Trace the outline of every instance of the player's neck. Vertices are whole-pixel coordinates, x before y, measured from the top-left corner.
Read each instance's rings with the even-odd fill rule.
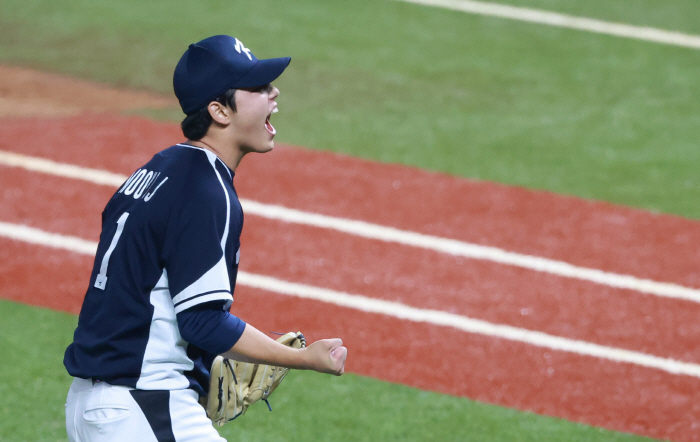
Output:
[[[242,150],[233,148],[222,148],[220,143],[218,143],[206,137],[201,140],[197,141],[188,140],[187,143],[191,145],[205,149],[212,152],[228,166],[231,170],[235,172],[242,158],[246,154]]]

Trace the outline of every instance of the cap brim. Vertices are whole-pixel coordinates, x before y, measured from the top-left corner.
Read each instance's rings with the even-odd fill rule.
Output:
[[[291,60],[290,56],[281,58],[263,59],[259,59],[251,70],[231,87],[236,88],[250,88],[263,86],[272,82],[280,76],[289,64]]]

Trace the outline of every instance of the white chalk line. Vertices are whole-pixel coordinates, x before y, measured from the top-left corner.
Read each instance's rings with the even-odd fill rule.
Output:
[[[627,38],[695,49],[700,49],[700,36],[648,27],[643,27],[574,16],[542,10],[486,2],[466,0],[398,0],[405,2],[459,11],[469,13],[535,23]]]
[[[87,168],[70,164],[57,162],[37,157],[28,156],[6,151],[0,151],[0,164],[7,166],[23,168],[30,171],[37,172],[74,179],[78,179],[96,184],[118,187],[129,177],[103,170]]]
[[[502,325],[436,310],[422,309],[403,304],[286,281],[271,277],[239,271],[237,278],[237,284],[285,295],[327,303],[364,312],[384,315],[410,321],[454,328],[466,332],[519,342],[539,347],[656,369],[676,375],[685,375],[700,378],[700,365],[592,343],[564,338],[544,333],[510,326]],[[76,237],[47,232],[23,225],[0,222],[0,236],[23,242],[56,248],[87,255],[94,256],[98,243]]]
[[[276,205],[266,204],[242,198],[241,202],[246,213],[280,221],[305,225],[338,231],[365,238],[400,244],[472,259],[494,262],[558,276],[591,282],[615,288],[626,289],[648,294],[700,303],[700,290],[666,282],[660,282],[628,275],[607,272],[597,269],[576,266],[566,262],[512,252],[494,247],[486,246],[383,226],[366,222],[311,213]],[[117,187],[126,180],[127,176],[96,169],[92,169],[4,151],[0,151],[0,164],[23,168],[27,170]]]

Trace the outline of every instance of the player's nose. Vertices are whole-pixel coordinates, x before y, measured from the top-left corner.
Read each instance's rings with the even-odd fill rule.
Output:
[[[279,96],[280,92],[278,88],[274,86],[272,86],[272,89],[269,95],[269,97],[272,101],[273,100],[278,96]]]

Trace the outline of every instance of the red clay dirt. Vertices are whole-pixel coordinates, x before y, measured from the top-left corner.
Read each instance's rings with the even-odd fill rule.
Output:
[[[433,174],[410,168],[377,164],[348,157],[293,148],[280,147],[272,153],[244,159],[235,181],[241,197],[334,215],[380,222],[413,230],[470,240],[471,230],[485,230],[496,223],[504,228],[491,231],[476,242],[558,258],[572,250],[572,257],[586,255],[588,264],[605,270],[624,271],[637,276],[653,273],[662,264],[670,269],[662,280],[681,283],[696,276],[691,266],[696,249],[679,246],[674,237],[700,237],[697,222],[584,200],[577,211],[573,198]],[[369,290],[386,299],[396,300],[423,308],[439,309],[564,336],[691,361],[700,361],[696,340],[700,327],[695,319],[700,312],[698,304],[652,296],[485,262],[480,262],[297,226],[271,227],[263,220],[245,223],[243,257],[253,271],[283,275],[289,279],[312,282],[324,287],[361,294]],[[5,126],[5,139],[16,140],[12,145],[0,144],[0,148],[75,164],[129,174],[159,148],[181,138],[178,127],[134,118],[84,116],[75,118],[38,121],[19,119]],[[62,210],[61,189],[84,203],[75,205],[75,212],[104,205],[82,193],[93,187],[79,181],[63,180],[49,186],[57,192],[42,205],[53,229],[58,221],[53,214]],[[502,206],[523,206],[522,212],[506,214],[494,207],[492,217],[473,207],[470,199],[449,200],[450,196],[466,194],[485,200],[490,188]],[[413,186],[409,194],[431,213],[432,221],[440,220],[440,230],[413,221],[415,202],[396,193],[391,177],[404,180],[401,188]],[[82,218],[72,234],[88,233],[97,239],[99,216]],[[607,231],[608,237],[593,229],[594,221],[614,217],[627,219],[626,226],[602,222],[601,229]],[[90,149],[55,149],[57,139],[71,139],[71,146],[90,146]],[[367,194],[388,210],[358,210],[367,204]],[[551,236],[552,226],[557,223],[572,232],[569,236]],[[334,272],[317,266],[323,260],[344,267],[343,272]],[[525,236],[507,246],[513,231],[522,231]],[[35,174],[22,172],[27,182],[20,187],[28,189]],[[251,235],[261,246],[246,247],[246,235]],[[538,224],[535,213],[550,213],[550,218]],[[617,256],[612,269],[605,265],[611,255]],[[110,192],[101,188],[99,197],[106,201]],[[282,242],[288,254],[275,253]],[[672,230],[686,232],[675,236],[663,234]],[[145,148],[144,135],[155,140]],[[289,264],[289,256],[305,257]],[[659,238],[654,244],[645,242],[647,237]],[[329,250],[344,250],[343,254],[325,253]],[[604,238],[610,249],[601,249]],[[45,177],[42,182],[61,179]],[[344,200],[348,207],[336,203]],[[327,171],[342,171],[335,175]]]
[[[156,96],[151,93],[116,90],[101,84],[33,70],[21,67],[0,65],[0,117],[49,117],[79,115],[86,111],[97,112],[115,112],[128,111],[146,108],[159,109],[177,107],[177,102],[174,98]]]
[[[434,174],[407,167],[373,163],[348,157],[290,147],[280,147],[271,153],[244,159],[235,180],[240,197],[437,235],[570,262],[579,265],[696,287],[700,285],[697,269],[700,222],[540,192]],[[349,371],[391,381],[628,432],[681,441],[700,440],[700,379],[627,364],[621,364],[462,332],[449,328],[408,322],[313,301],[303,301],[241,286],[236,291],[233,312],[262,329],[304,329],[312,338],[341,335],[350,349]],[[243,238],[241,269],[287,280],[429,308],[697,363],[700,357],[696,344],[700,307],[694,303],[662,298],[539,273],[359,238],[334,232],[247,216]],[[128,175],[160,149],[182,140],[177,125],[104,114],[58,118],[4,118],[0,127],[0,149]],[[97,241],[100,213],[113,188],[0,166],[0,220]],[[3,298],[77,313],[92,262],[90,257],[0,238],[0,284]],[[253,309],[264,297],[274,310],[262,313]],[[435,365],[425,365],[426,356],[435,359]]]
[[[465,333],[447,328],[409,323],[314,302],[301,302],[239,286],[233,311],[252,323],[283,322],[270,329],[282,329],[288,319],[318,337],[331,332],[344,336],[353,352],[348,370],[392,381],[624,431],[679,440],[694,440],[698,379],[624,364],[618,364]],[[697,305],[605,288],[592,284],[568,281],[524,270],[464,260],[307,227],[290,225],[249,216],[244,231],[242,269],[300,282],[464,314],[476,317],[630,348],[643,347],[653,353],[698,359],[691,342]],[[0,130],[2,149],[128,174],[156,150],[179,139],[176,126],[131,118],[86,115],[79,117],[43,121],[40,131],[35,120],[7,120]],[[109,188],[3,167],[3,221],[29,224],[46,230],[96,239],[100,212],[110,193]],[[264,157],[280,161],[281,171],[262,168],[246,158],[235,180],[241,197],[267,202],[266,188],[275,186],[289,194],[305,195],[301,202],[287,206],[349,217],[328,202],[351,201],[359,186],[364,186],[363,195],[381,195],[381,184],[358,178],[350,191],[319,184],[305,193],[294,180],[283,185],[274,184],[296,155],[323,159],[309,162],[317,166],[296,169],[298,177],[322,176],[327,169],[345,170],[378,165],[346,157],[286,147]],[[88,273],[91,260],[82,258],[55,267],[31,265],[25,274],[15,267],[3,271],[3,287],[18,286],[8,297],[76,312],[85,286],[74,275]],[[420,201],[444,198],[460,180],[407,168],[401,176],[406,182],[434,180],[435,185],[416,188],[410,193]],[[440,219],[445,231],[461,233],[459,226],[448,224],[465,205],[451,204],[441,208],[431,207],[433,219]],[[390,215],[403,228],[415,205],[396,197]],[[276,298],[271,317],[246,310],[256,295]],[[516,191],[519,199],[525,194],[542,206],[558,206],[563,198],[547,193]],[[11,255],[41,253],[38,247],[2,240]],[[567,247],[534,235],[519,243],[535,249],[545,242],[553,251]],[[445,378],[434,378],[435,370],[422,364],[426,354],[437,354]],[[64,280],[62,290],[49,294],[35,280]],[[643,213],[601,204],[603,208],[633,215],[630,219],[643,219]],[[362,218],[374,222],[385,215],[378,209]],[[675,341],[690,329],[689,337],[681,348]],[[335,194],[327,197],[315,187],[331,187]],[[509,217],[514,229],[522,229],[520,217]],[[666,312],[647,323],[645,317],[660,310]],[[463,182],[478,186],[481,193],[488,191],[486,183]],[[667,216],[650,215],[652,227]],[[71,256],[75,254],[49,251],[46,256]],[[397,172],[397,166],[383,166],[390,169],[379,177]],[[583,202],[588,212],[599,203]],[[529,315],[520,314],[523,308],[533,309]],[[137,152],[145,144],[152,152]],[[496,192],[503,192],[501,186],[493,185]],[[493,242],[506,243],[496,235]],[[677,258],[660,257],[671,262]]]
[[[355,237],[337,232],[248,216],[243,238],[242,267],[248,271],[347,292],[364,294],[421,308],[434,309],[557,335],[689,361],[700,361],[694,333],[700,305],[691,302],[664,300],[660,298],[499,264],[453,257],[445,254]],[[109,198],[113,189],[64,178],[44,176],[37,180],[37,173],[15,168],[0,176],[0,188],[15,190],[0,193],[0,204],[5,208],[4,221],[40,228],[46,231],[76,236],[96,241],[99,236],[99,210]],[[605,309],[591,307],[605,304]]]

